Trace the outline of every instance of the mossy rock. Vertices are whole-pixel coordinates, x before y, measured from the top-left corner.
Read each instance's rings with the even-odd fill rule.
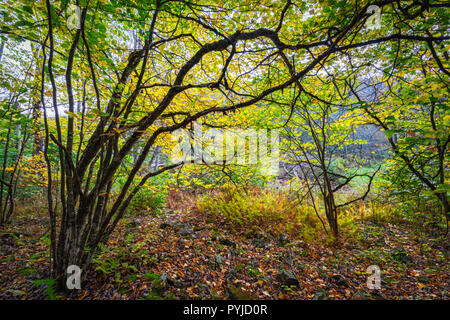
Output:
[[[257,297],[256,297],[250,293],[247,292],[236,286],[232,284],[227,284],[226,290],[229,298],[232,300],[257,300]]]

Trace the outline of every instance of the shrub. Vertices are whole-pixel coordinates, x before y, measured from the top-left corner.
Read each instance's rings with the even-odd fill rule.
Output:
[[[312,207],[306,206],[299,207],[296,203],[289,198],[286,193],[269,190],[263,190],[259,188],[254,188],[250,190],[228,185],[223,188],[200,197],[197,203],[199,211],[205,213],[211,213],[215,218],[222,219],[234,229],[239,228],[244,228],[248,231],[254,231],[263,229],[268,230],[275,234],[282,232],[288,233],[294,235],[300,235],[315,234],[317,230],[321,228],[320,222],[314,212]]]
[[[137,212],[148,211],[154,214],[158,214],[165,207],[167,198],[167,190],[163,190],[159,189],[155,190],[152,188],[144,188],[136,194],[131,202],[129,209],[129,212]]]

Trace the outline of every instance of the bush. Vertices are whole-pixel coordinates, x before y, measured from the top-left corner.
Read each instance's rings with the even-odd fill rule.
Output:
[[[129,209],[134,212],[150,212],[154,214],[159,214],[166,204],[167,196],[167,190],[155,190],[144,188],[138,192],[135,196],[131,202]]]
[[[433,226],[437,229],[445,231],[447,227],[445,217],[442,213],[442,209],[441,204],[433,193],[424,185],[420,179],[411,174],[404,166],[399,165],[399,163],[393,160],[387,160],[385,164],[385,169],[380,176],[378,183],[378,187],[388,193],[389,201],[395,205],[406,219],[413,223],[424,226]]]
[[[149,212],[156,215],[160,213],[162,209],[166,206],[168,193],[168,186],[170,183],[170,176],[165,174],[161,174],[148,180],[146,184],[141,188],[133,198],[127,210],[128,214],[135,213]]]
[[[270,190],[263,190],[259,188],[254,188],[249,190],[233,186],[225,186],[223,189],[210,193],[199,198],[197,204],[200,211],[204,213],[211,213],[215,218],[222,219],[234,229],[239,228],[244,228],[248,231],[255,231],[259,229],[268,230],[275,234],[282,232],[294,235],[306,235],[315,234],[321,227],[319,219],[316,216],[312,207],[306,206],[300,207],[283,192],[274,192]]]

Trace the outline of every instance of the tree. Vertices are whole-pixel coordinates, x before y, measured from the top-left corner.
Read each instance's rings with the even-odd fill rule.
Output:
[[[22,182],[23,169],[27,151],[27,143],[30,137],[30,132],[33,128],[26,105],[28,101],[27,97],[30,89],[30,83],[36,79],[29,71],[35,64],[34,59],[23,58],[23,50],[9,50],[8,54],[2,56],[3,62],[0,69],[0,85],[3,90],[0,93],[1,98],[0,103],[0,141],[2,142],[0,146],[0,162],[1,166],[0,177],[0,225],[4,225],[11,222],[16,208],[16,202],[20,195],[20,191],[17,186]],[[17,45],[16,41],[10,41],[8,45],[12,46]],[[12,74],[7,72],[13,68],[17,68]],[[19,68],[13,63],[21,63]]]
[[[448,71],[444,64],[448,64],[448,55],[444,54],[446,61],[441,61],[434,48],[434,43],[425,42],[420,45],[403,44],[403,49],[399,43],[392,48],[398,53],[392,58],[392,65],[384,70],[384,74],[372,82],[362,81],[356,81],[350,87],[354,95],[354,110],[360,110],[369,123],[376,125],[384,131],[389,145],[393,153],[393,170],[389,173],[391,177],[401,178],[405,170],[412,176],[408,178],[408,190],[419,189],[421,193],[425,189],[425,194],[430,195],[436,199],[442,208],[442,215],[446,220],[448,225],[450,214],[450,207],[448,175],[448,168],[449,164],[448,151],[450,140],[450,132],[448,96]],[[407,52],[415,51],[418,58],[407,60],[399,59],[399,52]],[[364,94],[368,89],[372,91],[371,95]],[[377,80],[386,85],[382,86],[377,85]]]

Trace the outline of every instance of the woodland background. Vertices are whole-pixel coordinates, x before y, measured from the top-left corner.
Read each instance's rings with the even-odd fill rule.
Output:
[[[449,299],[449,168],[450,116],[448,100],[449,76],[449,6],[446,1],[270,0],[210,1],[194,0],[59,0],[20,1],[1,0],[0,15],[0,299]],[[194,133],[194,121],[209,130],[266,130],[279,132],[280,172],[276,176],[263,175],[264,162],[244,166],[232,160],[209,164],[200,157],[196,163],[177,163],[170,160],[179,128]],[[76,265],[83,269],[81,290],[66,290],[67,266]],[[367,286],[367,268],[373,264],[381,269],[381,287],[373,290]]]

